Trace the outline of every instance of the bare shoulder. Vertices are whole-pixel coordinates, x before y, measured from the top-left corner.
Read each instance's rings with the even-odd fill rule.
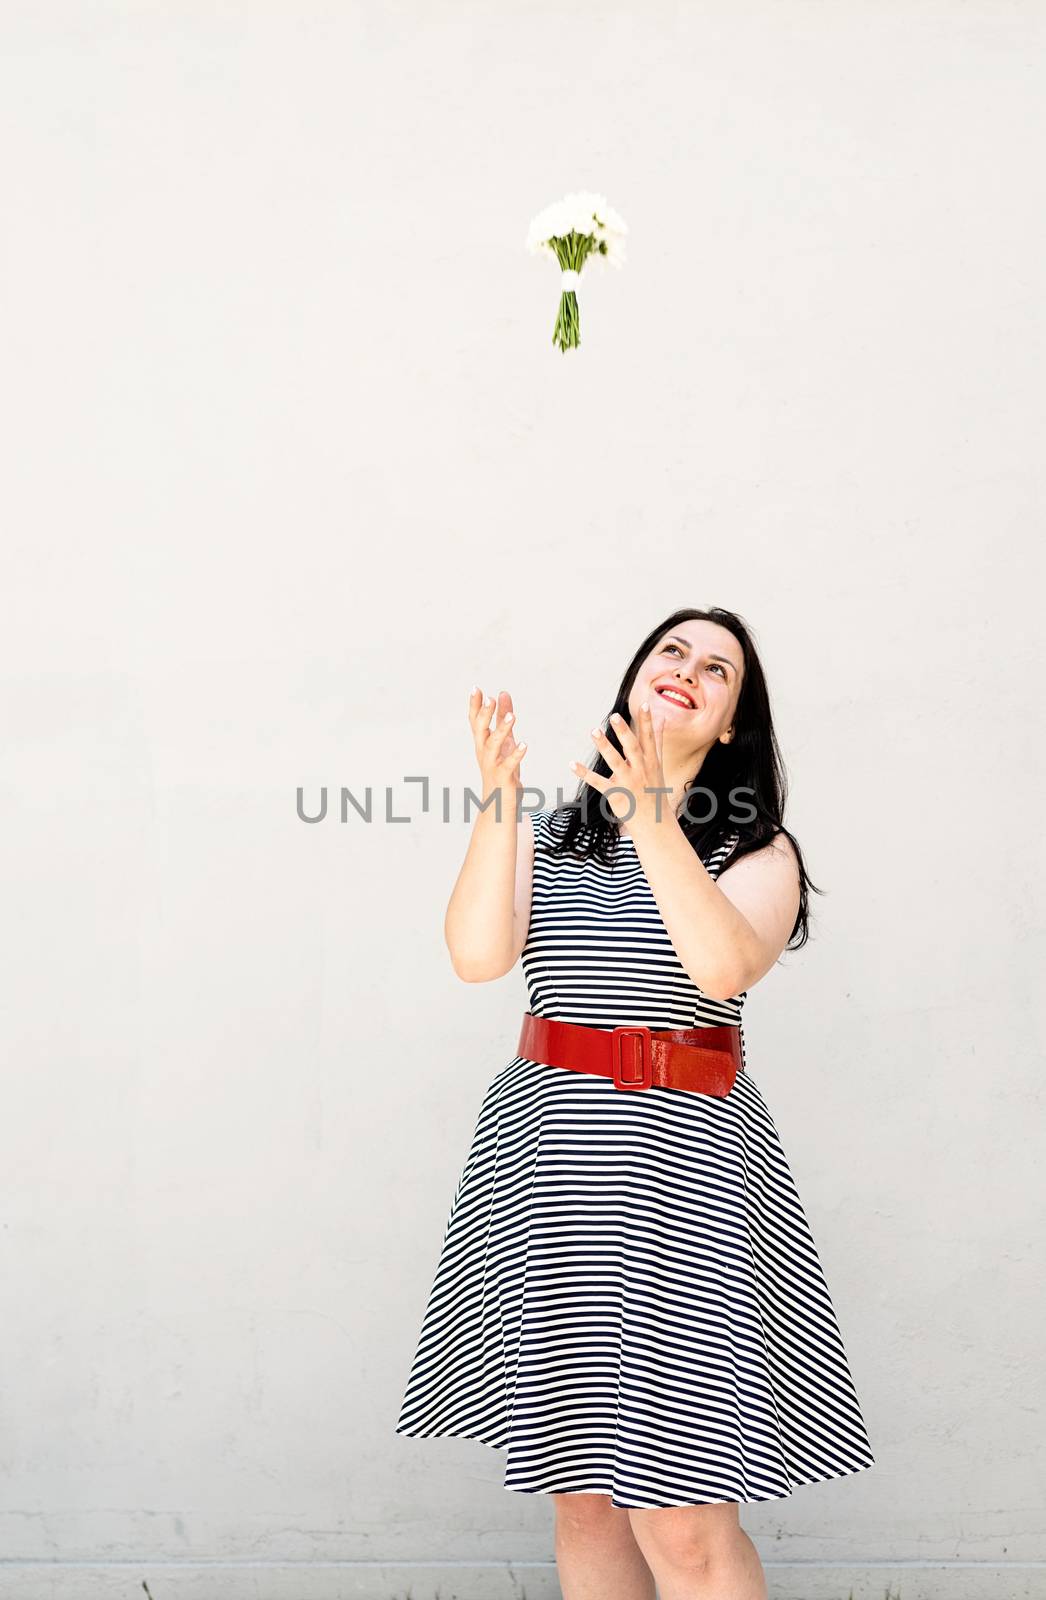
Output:
[[[729,900],[747,915],[764,906],[768,917],[766,932],[772,940],[786,922],[790,931],[800,904],[800,865],[792,841],[785,832],[780,832],[758,850],[754,850],[723,870],[715,881]]]
[[[755,935],[757,951],[739,986],[747,991],[776,963],[786,946],[796,922],[801,900],[801,884],[798,857],[788,836],[779,832],[773,840],[725,869],[716,880],[718,887],[748,922]]]
[[[797,878],[801,868],[792,841],[783,829],[758,850],[753,850],[720,873],[719,883],[723,882],[723,878],[733,877],[734,872],[740,875],[745,871],[752,875],[752,870],[765,870],[767,866],[774,870],[781,870],[791,866]]]
[[[738,882],[751,880],[766,881],[770,876],[783,882],[794,881],[798,890],[799,878],[799,862],[794,846],[786,833],[780,830],[772,840],[758,850],[752,851],[733,864],[727,866],[716,880],[721,887],[728,882]]]

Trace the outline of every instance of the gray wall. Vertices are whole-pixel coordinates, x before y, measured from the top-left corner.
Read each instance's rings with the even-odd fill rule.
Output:
[[[744,1511],[780,1596],[1017,1596],[1043,1593],[1042,1195],[1033,1170],[1042,1135],[1041,647],[1038,633],[1044,404],[1041,3],[437,4],[8,4],[0,12],[4,369],[4,1057],[0,1594],[210,1596],[553,1595],[551,1501],[502,1489],[503,1457],[477,1442],[395,1439],[392,1429],[453,1189],[486,1083],[513,1053],[525,992],[520,971],[489,987],[460,984],[442,946],[442,914],[468,838],[459,797],[476,776],[464,711],[470,684],[515,692],[528,780],[554,799],[641,635],[676,605],[725,604],[748,617],[763,651],[792,785],[789,816],[817,883],[814,941],[756,986],[747,1003],[749,1060],[780,1131],[819,1243],[878,1461],[875,1469]],[[529,217],[568,188],[602,189],[630,224],[628,266],[582,284],[580,352],[552,350],[557,273],[522,250]],[[335,820],[340,785],[391,792],[403,824]],[[296,818],[296,787],[330,786],[333,815],[315,827]],[[422,813],[411,774],[452,790],[457,821]]]

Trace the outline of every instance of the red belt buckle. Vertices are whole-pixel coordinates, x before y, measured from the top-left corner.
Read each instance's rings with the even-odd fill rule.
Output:
[[[628,1027],[615,1027],[612,1031],[611,1049],[614,1086],[619,1089],[649,1089],[653,1082],[653,1067],[650,1046],[651,1037],[649,1028],[643,1025]],[[627,1035],[639,1039],[640,1053],[640,1075],[636,1077],[625,1077],[623,1073],[623,1060],[622,1041]]]

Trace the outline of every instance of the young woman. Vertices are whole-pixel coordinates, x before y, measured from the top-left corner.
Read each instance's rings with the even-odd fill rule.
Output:
[[[517,1054],[490,1082],[456,1191],[395,1432],[411,1437],[466,1436],[507,1451],[504,1488],[554,1497],[555,1547],[564,1600],[655,1600],[705,1600],[765,1600],[766,1580],[755,1547],[739,1525],[739,1507],[867,1468],[875,1463],[817,1250],[775,1126],[745,1057],[740,1011],[748,992],[808,931],[808,878],[798,844],[783,824],[785,785],[763,670],[744,622],[722,609],[676,611],[645,638],[626,669],[605,727],[592,730],[597,754],[569,805],[524,814],[512,699],[503,691],[496,706],[474,689],[467,707],[488,808],[478,813],[444,926],[455,972],[469,983],[500,978],[521,958],[530,994]]]

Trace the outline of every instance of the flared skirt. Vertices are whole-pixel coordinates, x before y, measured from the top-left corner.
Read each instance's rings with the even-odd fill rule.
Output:
[[[859,1471],[875,1463],[828,1286],[781,1141],[754,1077],[743,1070],[726,1098],[667,1088],[622,1092],[608,1079],[516,1058],[498,1072],[487,1089],[452,1202],[395,1429],[403,1437],[469,1437],[506,1452],[503,1487],[524,1493],[598,1492],[622,1508],[761,1501],[788,1496],[795,1488]]]

